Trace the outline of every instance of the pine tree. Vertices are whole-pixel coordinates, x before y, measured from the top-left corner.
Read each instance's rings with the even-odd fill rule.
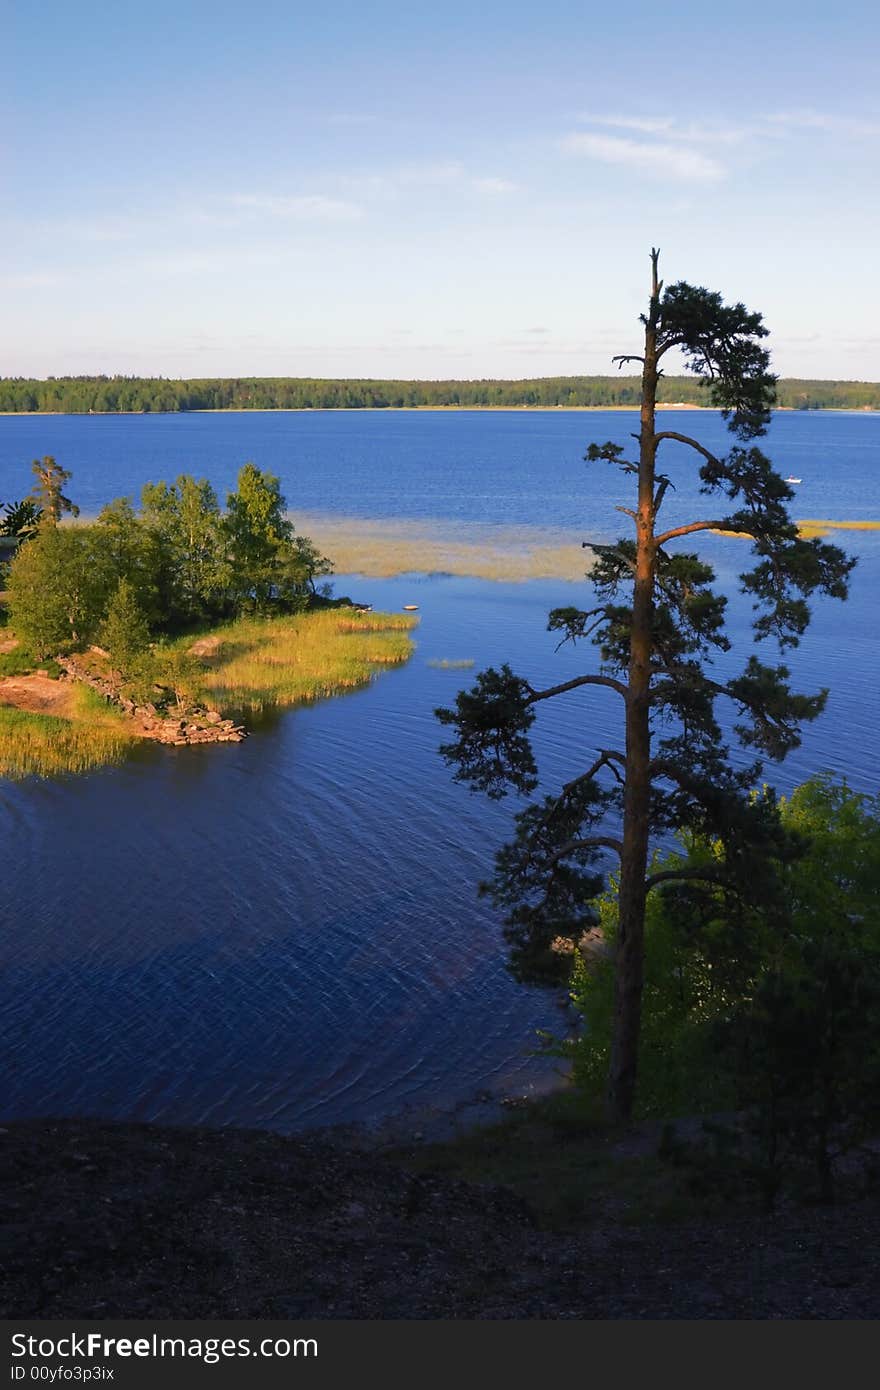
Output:
[[[637,1072],[647,894],[679,879],[712,879],[736,900],[754,902],[772,891],[772,864],[787,852],[772,797],[749,796],[761,773],[761,754],[779,760],[800,742],[799,724],[820,714],[828,693],[795,694],[785,665],[765,665],[752,653],[737,679],[716,681],[710,673],[712,654],[731,647],[724,631],[725,597],[713,591],[714,570],[696,554],[676,552],[674,541],[713,529],[751,538],[755,565],[740,580],[753,602],[755,639],[775,639],[781,651],[797,645],[809,622],[808,598],[817,593],[845,599],[853,561],[827,542],[801,539],[786,507],[794,494],[753,441],[766,432],[776,394],[761,315],[682,281],[664,290],[658,275],[659,252],[653,249],[651,290],[642,353],[616,357],[619,366],[636,360],[642,367],[638,456],[630,461],[617,443],[590,444],[585,460],[615,464],[635,486],[634,505],[617,508],[632,520],[633,534],[610,545],[589,544],[597,557],[591,575],[598,602],[590,609],[565,608],[551,611],[548,627],[573,644],[588,638],[600,649],[600,669],[539,691],[505,665],[480,674],[475,687],[437,715],[457,736],[440,749],[458,779],[493,797],[535,791],[539,780],[528,734],[540,703],[576,689],[597,686],[616,692],[623,710],[624,746],[597,750],[579,777],[517,815],[515,838],[497,854],[494,880],[484,888],[505,913],[512,970],[521,979],[551,981],[567,978],[576,944],[596,921],[595,902],[604,885],[601,857],[611,851],[619,863],[619,926],[615,957],[615,1005],[607,1097],[609,1117],[626,1120],[632,1112]],[[682,352],[688,371],[700,377],[735,441],[728,454],[719,457],[692,436],[657,428],[655,410],[663,357],[673,349]],[[657,520],[671,483],[657,468],[661,446],[673,439],[697,454],[702,493],[721,495],[733,509],[661,531]],[[649,873],[652,839],[673,828],[720,840],[724,850],[718,862]],[[735,772],[714,711],[718,700],[731,701],[738,712],[737,737],[759,757],[750,767]]]

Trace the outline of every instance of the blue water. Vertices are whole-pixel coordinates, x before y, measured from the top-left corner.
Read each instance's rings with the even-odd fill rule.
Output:
[[[144,481],[170,480],[182,471],[209,478],[221,495],[234,486],[237,471],[248,459],[278,475],[292,510],[369,518],[408,518],[554,527],[613,526],[613,506],[621,500],[621,475],[607,464],[583,464],[586,443],[610,440],[634,449],[631,432],[639,427],[635,412],[514,411],[337,411],[121,416],[29,416],[0,418],[0,498],[27,493],[32,482],[28,468],[33,457],[51,454],[74,474],[70,493],[86,514],[94,513],[110,498],[124,494],[137,498]],[[798,501],[810,515],[867,519],[876,516],[880,462],[880,413],[784,412],[777,415],[766,446],[781,472],[804,478]],[[668,494],[664,512],[674,521],[690,515],[694,454],[676,442],[664,443],[663,465],[679,491]],[[660,427],[697,435],[710,448],[725,449],[727,437],[721,418],[710,412],[664,411]]]
[[[367,690],[265,720],[241,746],[144,750],[123,767],[75,779],[0,785],[0,828],[4,849],[0,1053],[2,1112],[8,1116],[82,1113],[169,1121],[269,1125],[283,1130],[382,1116],[408,1105],[452,1105],[477,1091],[525,1090],[543,1071],[529,1055],[537,1028],[560,1029],[562,1020],[552,996],[514,984],[506,973],[498,920],[476,891],[516,807],[492,804],[454,785],[435,751],[442,734],[431,712],[471,679],[469,672],[433,670],[430,659],[474,659],[477,668],[507,659],[537,684],[573,675],[592,654],[555,648],[545,628],[546,609],[585,597],[586,587],[548,581],[518,585],[415,575],[382,581],[343,576],[339,586],[378,607],[420,604],[417,652],[407,667],[384,674]],[[188,471],[209,476],[221,492],[247,458],[277,473],[294,508],[353,516],[561,528],[613,535],[622,479],[612,468],[580,461],[589,439],[626,439],[635,415],[556,412],[313,414],[7,418],[0,421],[0,498],[27,492],[29,459],[50,452],[75,474],[69,490],[86,513],[154,479]],[[773,778],[783,789],[828,766],[865,791],[877,790],[880,545],[876,534],[841,533],[838,540],[861,556],[848,605],[824,603],[792,665],[800,687],[831,686],[829,709]],[[803,477],[794,514],[852,519],[880,517],[880,418],[869,416],[798,414],[778,416],[766,446],[783,472]],[[615,695],[588,689],[542,707],[537,744],[548,789],[620,735]],[[680,452],[668,460],[677,489],[668,511],[670,523],[701,506]],[[723,432],[714,416],[667,413],[663,423],[720,446]],[[704,540],[730,588],[747,554],[743,541]],[[748,640],[748,612],[735,598],[730,619],[738,663]]]

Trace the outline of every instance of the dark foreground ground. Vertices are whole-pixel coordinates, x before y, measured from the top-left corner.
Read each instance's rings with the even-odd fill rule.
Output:
[[[412,1147],[393,1156],[345,1150],[311,1138],[288,1139],[259,1132],[193,1130],[66,1121],[9,1124],[0,1135],[1,1316],[55,1318],[535,1318],[568,1319],[697,1318],[866,1318],[880,1315],[880,1196],[850,1194],[836,1209],[792,1203],[771,1217],[761,1216],[754,1203],[697,1207],[632,1136],[589,1148],[562,1132],[526,1133],[515,1125],[467,1141],[464,1149]],[[541,1159],[549,1136],[566,1170],[548,1184]],[[510,1186],[460,1181],[450,1169],[476,1174],[502,1171]]]

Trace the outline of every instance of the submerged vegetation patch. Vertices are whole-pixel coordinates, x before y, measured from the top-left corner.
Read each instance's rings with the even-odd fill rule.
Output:
[[[581,581],[592,563],[578,533],[531,526],[494,526],[470,522],[438,524],[405,519],[389,520],[298,515],[298,522],[313,534],[318,545],[333,553],[336,572],[383,578],[412,572],[462,576],[507,582],[549,578]]]

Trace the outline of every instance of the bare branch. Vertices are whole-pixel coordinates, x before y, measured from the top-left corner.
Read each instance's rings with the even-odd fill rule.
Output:
[[[638,515],[636,511],[625,506],[620,505],[615,508],[617,511],[627,515],[637,522],[638,520]]]
[[[558,695],[585,685],[596,685],[614,689],[626,699],[627,693],[627,685],[613,678],[596,674],[582,676],[543,691],[536,691],[528,685],[529,694],[528,701],[532,703]]]
[[[619,370],[625,362],[638,361],[644,363],[644,357],[636,354],[624,354],[612,356],[612,362],[616,362],[618,365]]]
[[[715,463],[719,462],[716,456],[691,437],[674,431],[663,431],[654,434],[654,443],[656,444],[666,439],[672,439],[687,445],[695,450],[710,462]]]
[[[702,531],[724,529],[725,523],[723,519],[709,519],[695,522],[672,529],[655,538],[655,545],[658,549],[668,541],[674,538]],[[743,531],[742,534],[749,534]]]
[[[591,610],[582,616],[589,618],[593,617],[594,621],[576,634],[570,633],[566,634],[555,647],[553,651],[559,651],[569,640],[574,645],[577,640],[586,640],[599,628],[608,615],[607,606],[600,609]]]
[[[589,769],[563,785],[559,794],[542,819],[541,825],[546,826],[566,799],[583,783],[592,780],[603,767],[607,766],[614,775],[617,781],[622,785],[624,780],[616,765],[618,763],[625,767],[625,759],[624,755],[614,750],[600,750],[599,755]]]
[[[552,854],[550,862],[555,863],[575,851],[592,848],[607,848],[612,850],[622,858],[623,846],[621,841],[611,837],[597,836],[570,841]]]
[[[699,880],[719,884],[727,881],[725,875],[718,869],[681,868],[661,871],[648,876],[645,882],[646,889],[649,890],[661,883],[677,880]]]
[[[670,487],[674,490],[674,485],[668,477],[662,476],[659,481],[659,484],[653,500],[653,514],[655,518],[658,513],[663,501],[666,492]]]
[[[637,572],[637,567],[635,561],[620,551],[619,546],[615,544],[601,543],[596,543],[588,541],[584,541],[581,548],[589,548],[594,550],[598,553],[606,552],[615,554],[631,571],[635,575]]]

